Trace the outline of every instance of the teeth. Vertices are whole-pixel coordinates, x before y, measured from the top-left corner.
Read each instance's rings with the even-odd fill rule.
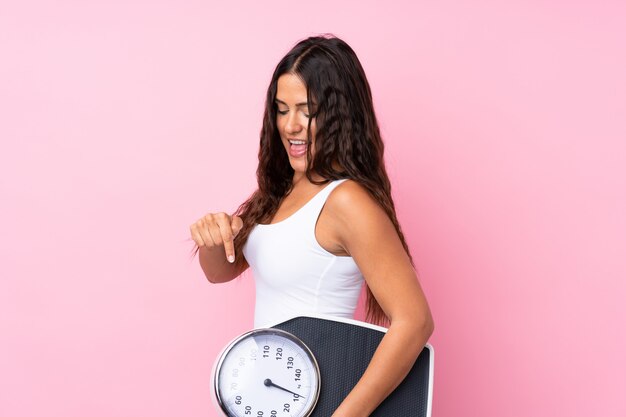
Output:
[[[306,141],[298,140],[289,140],[290,143],[295,145],[299,145],[306,144]]]

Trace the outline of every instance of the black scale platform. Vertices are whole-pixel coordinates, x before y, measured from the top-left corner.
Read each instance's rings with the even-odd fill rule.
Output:
[[[319,364],[321,376],[321,391],[317,405],[311,417],[330,417],[358,381],[364,372],[385,333],[378,330],[349,323],[310,317],[298,317],[272,327],[290,332],[299,338],[311,349]],[[406,379],[395,390],[370,416],[375,417],[429,417],[428,413],[430,361],[431,350],[424,348]]]

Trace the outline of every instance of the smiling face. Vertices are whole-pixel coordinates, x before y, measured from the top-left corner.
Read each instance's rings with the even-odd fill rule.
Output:
[[[305,85],[298,76],[287,72],[279,77],[277,83],[276,103],[277,107],[276,123],[283,145],[286,150],[290,163],[296,174],[302,174],[306,171],[307,163],[307,147],[314,145],[316,126],[315,117],[311,121],[311,132],[312,143],[307,143],[307,130],[310,117],[307,102],[307,90]],[[314,147],[310,150],[313,156]]]

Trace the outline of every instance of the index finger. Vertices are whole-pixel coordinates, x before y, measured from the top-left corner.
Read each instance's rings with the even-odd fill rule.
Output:
[[[233,263],[235,261],[235,257],[234,240],[232,231],[230,225],[218,223],[222,237],[223,242],[225,251],[226,257],[229,263]]]

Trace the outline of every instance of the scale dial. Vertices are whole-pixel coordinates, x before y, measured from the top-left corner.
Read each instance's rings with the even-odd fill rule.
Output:
[[[320,376],[318,364],[309,348],[298,338],[290,333],[277,329],[256,329],[239,336],[228,345],[218,358],[213,375],[213,390],[219,407],[229,417],[305,417],[311,414],[318,400],[320,389]]]

